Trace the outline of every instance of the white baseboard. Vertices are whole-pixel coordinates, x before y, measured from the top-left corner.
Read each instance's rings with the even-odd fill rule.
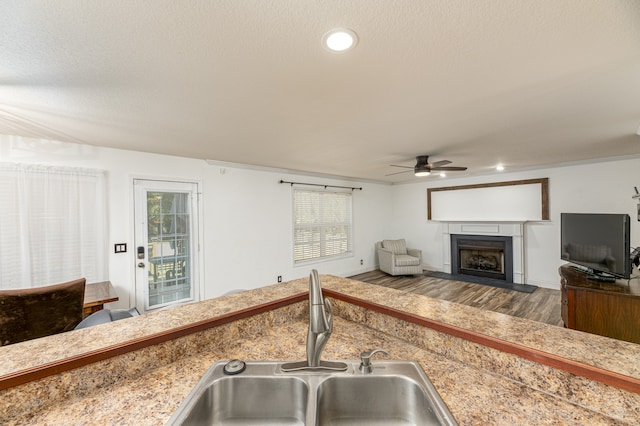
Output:
[[[365,273],[377,270],[380,266],[376,265],[372,267],[366,267],[360,268],[357,270],[347,272],[342,275],[343,277],[347,277],[351,276]]]

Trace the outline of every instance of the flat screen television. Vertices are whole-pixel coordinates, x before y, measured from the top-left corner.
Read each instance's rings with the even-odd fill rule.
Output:
[[[561,213],[561,258],[566,261],[587,268],[589,274],[605,279],[618,277],[629,279],[632,267],[630,259],[630,215],[624,214]]]

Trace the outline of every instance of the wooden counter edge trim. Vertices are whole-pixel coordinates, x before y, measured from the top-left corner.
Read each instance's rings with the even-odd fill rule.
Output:
[[[74,369],[150,346],[158,344],[194,333],[276,309],[303,301],[308,299],[308,293],[304,292],[258,305],[236,311],[158,333],[110,346],[28,369],[23,370],[0,377],[0,390],[6,389]]]
[[[331,290],[323,289],[324,295],[330,297],[377,312],[438,331],[507,353],[513,354],[528,360],[590,379],[631,392],[640,394],[640,379],[628,376],[572,360],[486,335],[412,314]]]
[[[565,371],[635,393],[640,393],[640,380],[627,376],[523,346],[412,314],[331,290],[323,289],[325,296],[333,298],[422,326],[524,358],[535,362]],[[258,305],[159,333],[90,352],[0,377],[0,390],[6,389],[37,380],[150,346],[178,338],[217,326],[303,301],[308,299],[308,293],[304,292],[284,298]]]

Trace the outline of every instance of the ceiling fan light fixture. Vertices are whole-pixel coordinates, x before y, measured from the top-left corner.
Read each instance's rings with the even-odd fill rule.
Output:
[[[429,167],[427,163],[420,164],[422,163],[418,162],[414,168],[414,175],[417,177],[422,177],[429,176],[431,173],[431,168]]]

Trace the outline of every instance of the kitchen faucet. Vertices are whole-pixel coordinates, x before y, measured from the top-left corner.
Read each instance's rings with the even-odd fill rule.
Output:
[[[317,270],[313,269],[310,275],[309,292],[309,302],[310,314],[306,348],[308,367],[318,367],[320,364],[320,356],[332,332],[333,319],[332,316],[332,308],[329,299],[324,299]]]
[[[321,361],[320,356],[332,332],[333,321],[331,304],[328,299],[324,299],[319,277],[317,270],[312,269],[309,280],[309,323],[306,347],[307,361],[287,363],[281,366],[282,371],[290,371],[306,369],[322,369],[340,371],[344,371],[348,368],[346,363],[338,362]]]

